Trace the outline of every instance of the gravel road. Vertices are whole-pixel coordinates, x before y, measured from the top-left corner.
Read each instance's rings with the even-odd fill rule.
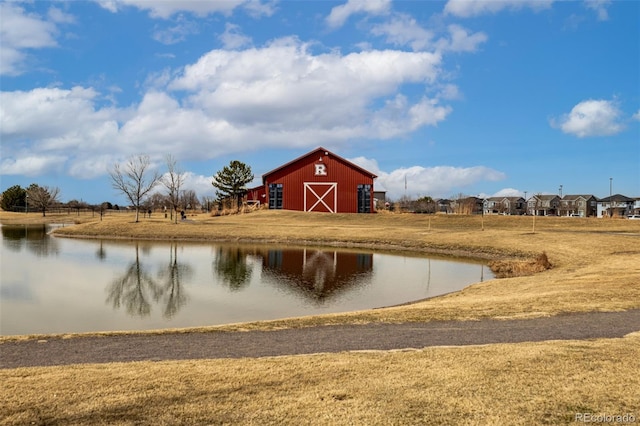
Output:
[[[0,344],[0,368],[66,365],[70,364],[199,359],[256,357],[366,350],[386,350],[440,346],[455,346],[504,343],[606,338],[617,338],[640,330],[640,309],[620,312],[600,312],[566,314],[550,317],[514,320],[440,321],[421,323],[346,325],[326,326],[268,331],[228,332],[208,332],[116,335],[103,337],[48,338],[43,340],[9,341]]]

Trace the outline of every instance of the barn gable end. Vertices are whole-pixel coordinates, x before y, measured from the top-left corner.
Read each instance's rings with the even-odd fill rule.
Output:
[[[373,182],[376,176],[370,172],[323,148],[320,147],[263,175],[263,183],[266,196],[266,201],[271,209],[280,209],[337,213],[368,213],[374,211]]]

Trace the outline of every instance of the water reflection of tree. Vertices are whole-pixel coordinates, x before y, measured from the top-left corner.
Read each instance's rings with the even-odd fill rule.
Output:
[[[37,256],[41,257],[58,254],[59,250],[59,246],[55,238],[48,235],[50,227],[45,224],[39,225],[4,225],[1,227],[3,244],[8,249],[15,252],[20,252],[24,246],[25,248]]]
[[[173,317],[186,302],[188,298],[183,289],[182,284],[183,280],[187,280],[193,275],[193,269],[190,265],[178,263],[177,244],[172,244],[170,251],[170,261],[160,270],[159,277],[162,281],[161,286],[161,294],[164,298],[165,309],[163,315],[167,318]]]
[[[162,294],[162,290],[145,270],[139,259],[139,246],[136,242],[135,249],[135,260],[131,262],[122,276],[113,281],[108,289],[108,295],[107,302],[112,304],[115,309],[119,309],[121,305],[125,306],[128,313],[132,315],[142,316],[148,316],[151,311],[151,305],[148,299],[152,298],[157,301]]]
[[[213,267],[214,272],[223,283],[229,286],[232,291],[238,291],[247,286],[251,277],[252,271],[247,263],[247,253],[240,247],[221,247],[218,248]]]
[[[106,259],[107,255],[106,251],[103,244],[103,240],[100,240],[100,242],[98,250],[96,252],[96,257],[101,261]]]

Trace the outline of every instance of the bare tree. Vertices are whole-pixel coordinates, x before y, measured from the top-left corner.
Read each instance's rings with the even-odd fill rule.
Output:
[[[170,198],[166,195],[158,192],[155,192],[149,196],[146,203],[152,210],[157,210],[170,204],[168,200]]]
[[[42,187],[36,184],[31,184],[26,191],[26,198],[28,205],[37,210],[43,211],[42,212],[43,217],[46,216],[46,210],[53,204],[59,202],[58,198],[60,191],[60,189],[56,187]]]
[[[178,168],[176,159],[170,154],[166,156],[166,163],[168,171],[162,179],[162,184],[167,188],[167,195],[171,208],[171,217],[173,220],[175,212],[175,221],[177,224],[177,212],[180,200],[180,190],[184,181],[184,175]]]
[[[201,198],[201,202],[202,208],[209,212],[215,201],[214,197],[208,196],[202,196]]]
[[[136,214],[135,222],[139,222],[139,212],[141,205],[151,190],[157,185],[161,178],[158,172],[150,173],[150,158],[146,155],[131,156],[123,167],[117,163],[109,172],[112,182],[113,188],[124,194],[135,208]]]
[[[196,208],[198,204],[198,200],[196,192],[193,190],[183,190],[181,196],[182,205],[186,208],[189,209],[194,209]]]

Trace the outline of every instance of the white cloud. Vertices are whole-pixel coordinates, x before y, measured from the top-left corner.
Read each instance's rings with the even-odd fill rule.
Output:
[[[143,151],[157,161],[170,152],[182,161],[194,159],[203,160],[233,153],[270,147],[309,148],[321,145],[340,146],[356,139],[387,139],[405,136],[425,126],[434,126],[447,118],[452,108],[441,103],[441,56],[430,52],[370,51],[343,55],[338,52],[315,55],[309,52],[306,45],[294,39],[276,40],[263,48],[252,48],[240,51],[214,50],[201,57],[197,62],[178,71],[166,70],[150,77],[145,86],[147,91],[139,103],[126,108],[100,107],[112,94],[104,95],[89,87],[47,88],[0,93],[0,131],[6,168],[13,168],[24,151],[36,151],[45,156],[66,158],[65,172],[77,177],[93,177],[105,172],[105,165]],[[405,84],[424,85],[424,92],[436,93],[435,98],[421,94],[413,98],[402,93]]]
[[[430,196],[437,198],[446,197],[478,182],[485,181],[497,181],[505,179],[505,174],[496,170],[482,166],[469,167],[465,168],[448,166],[427,167],[415,166],[397,169],[390,172],[385,172],[380,169],[376,160],[360,157],[349,160],[378,176],[375,183],[376,189],[387,190],[387,198],[394,200],[400,198],[406,194],[411,197]]]
[[[160,1],[138,0],[98,0],[98,3],[104,8],[114,13],[118,12],[125,7],[135,7],[141,10],[147,10],[152,18],[168,19],[175,14],[181,12],[189,12],[199,16],[205,16],[216,13],[220,13],[228,15],[236,8],[247,2],[246,0],[230,0],[214,1],[192,0],[164,0]],[[252,10],[257,9],[253,6]]]
[[[72,157],[66,159],[66,163],[68,167],[67,173],[71,176],[80,179],[89,179],[98,177],[104,175],[107,170],[111,169],[116,162],[121,160],[122,156],[118,155],[117,150],[114,149],[111,153],[106,153],[97,155],[93,152],[88,152],[87,150],[83,150]]]
[[[638,121],[640,121],[640,108],[634,115],[633,113],[632,119]]]
[[[535,11],[546,9],[550,7],[554,0],[449,0],[445,6],[444,10],[445,14],[453,15],[458,17],[465,18],[487,14],[494,14],[506,9],[515,10],[519,10],[525,8],[529,8]]]
[[[74,16],[66,13],[59,9],[54,7],[52,7],[48,10],[47,15],[51,22],[63,24],[72,24],[76,22],[76,20]]]
[[[0,75],[19,75],[25,72],[25,63],[29,58],[28,50],[46,48],[58,46],[55,37],[59,31],[54,22],[68,21],[73,19],[54,8],[50,9],[50,15],[55,21],[50,22],[35,14],[29,13],[23,8],[14,3],[3,1],[0,5],[0,15],[2,19],[2,25],[0,25],[0,69]]]
[[[272,0],[267,2],[263,2],[259,0],[249,0],[243,4],[243,7],[249,15],[255,18],[259,18],[264,16],[268,17],[273,15],[276,10],[277,0]]]
[[[389,139],[417,129],[426,125],[431,125],[435,126],[439,122],[444,120],[451,111],[451,108],[447,106],[439,106],[437,100],[431,99],[425,97],[418,103],[414,105],[409,105],[405,96],[398,94],[395,98],[387,101],[384,108],[379,110],[374,114],[372,123],[374,128],[377,129],[378,136],[384,139]]]
[[[524,195],[525,194],[521,191],[513,188],[504,188],[490,196],[493,197],[523,197]]]
[[[119,4],[123,3],[117,0],[95,0],[100,6],[109,11],[113,13],[117,13],[119,9]]]
[[[158,1],[141,0],[97,0],[99,5],[113,13],[117,13],[124,8],[129,7],[134,7],[140,10],[147,10],[151,18],[169,19],[174,15],[183,12],[190,13],[202,17],[218,13],[228,16],[237,8],[243,8],[251,17],[258,18],[264,16],[271,16],[275,11],[275,2],[271,1],[263,2],[259,0],[165,0]]]
[[[52,171],[62,171],[66,158],[65,156],[57,155],[31,155],[24,152],[17,158],[4,158],[0,164],[0,174],[5,175],[18,175],[35,176]]]
[[[372,34],[386,37],[386,42],[396,46],[409,46],[413,51],[430,50],[441,52],[475,52],[480,44],[486,42],[488,38],[486,34],[482,32],[472,33],[460,25],[452,24],[447,27],[448,34],[436,40],[436,35],[432,30],[427,30],[417,23],[415,19],[407,14],[395,13],[388,22],[380,24],[374,25],[371,30]]]
[[[458,100],[464,98],[457,85],[451,84],[445,84],[438,88],[438,98],[446,100]]]
[[[130,119],[125,122],[120,130],[119,139],[122,146],[121,151],[128,155],[138,152],[145,152],[152,156],[160,156],[164,153],[171,153],[178,158],[210,158],[223,153],[234,152],[232,147],[225,147],[230,141],[237,138],[228,124],[223,120],[207,115],[201,110],[186,108],[182,108],[178,102],[167,94],[162,92],[148,92],[144,97]]]
[[[183,180],[180,189],[182,191],[193,190],[199,198],[204,197],[214,197],[216,191],[212,184],[213,176],[213,170],[212,175],[208,176],[199,175],[192,172],[183,172],[181,175]],[[152,193],[158,193],[166,195],[167,191],[166,187],[164,185],[160,184],[153,189]],[[161,178],[165,179],[168,177],[168,173],[164,173]],[[160,169],[166,165],[160,161],[159,165]],[[108,165],[112,166],[113,164]]]
[[[213,50],[192,65],[185,67],[183,73],[168,86],[172,89],[192,92],[187,103],[190,107],[218,116],[237,129],[252,129],[259,132],[265,142],[273,137],[287,144],[303,135],[311,145],[329,140],[338,141],[356,137],[389,137],[407,133],[423,125],[432,125],[444,119],[450,108],[437,105],[437,100],[421,99],[414,103],[395,95],[404,83],[421,83],[427,85],[437,80],[440,74],[440,55],[425,52],[371,51],[341,55],[337,52],[312,56],[307,50],[307,46],[294,39],[278,40],[262,49],[253,48],[242,51]],[[382,100],[384,106],[376,110],[371,106]],[[393,130],[389,128],[390,120],[397,120]]]
[[[391,0],[369,0],[365,1],[361,0],[349,0],[344,4],[333,8],[326,20],[327,25],[331,28],[337,28],[342,26],[352,14],[363,13],[375,15],[382,15],[388,13],[391,4]]]
[[[158,29],[155,30],[152,36],[154,40],[166,45],[172,45],[184,41],[189,35],[199,33],[198,25],[194,22],[182,16],[179,16],[175,25],[168,28]]]
[[[214,197],[216,191],[212,184],[213,176],[214,171],[212,171],[212,176],[207,176],[199,175],[189,172],[184,173],[184,180],[183,189],[188,190],[193,190],[200,197],[207,196]]]
[[[485,42],[489,39],[486,34],[482,32],[471,34],[464,28],[458,25],[453,24],[448,26],[448,28],[450,39],[441,39],[437,44],[440,49],[444,51],[461,52],[475,52],[480,44]]]
[[[621,112],[613,101],[601,100],[586,100],[575,105],[569,114],[565,114],[558,120],[552,119],[550,124],[554,127],[558,127],[565,133],[572,134],[578,137],[605,136],[617,134],[625,128],[619,121],[621,116]]]
[[[590,9],[596,12],[598,20],[605,21],[609,19],[607,8],[612,2],[609,0],[585,0],[585,6]]]
[[[424,50],[431,45],[431,41],[434,36],[433,32],[425,29],[417,23],[414,18],[407,14],[395,13],[388,22],[373,26],[371,31],[374,35],[381,36],[386,36],[387,43],[398,46],[403,46],[408,45],[415,51]]]
[[[94,110],[94,103],[98,95],[92,88],[75,87],[69,90],[54,88],[38,88],[27,92],[19,91],[1,93],[0,114],[1,133],[3,141],[11,142],[29,139],[39,141],[39,145],[49,148],[64,149],[68,148],[79,142],[86,142],[82,139],[90,132],[94,132],[106,123],[115,119],[111,115],[112,111],[105,109],[98,111]]]
[[[226,23],[224,33],[218,37],[222,43],[225,49],[237,49],[251,44],[252,39],[242,33],[239,26],[230,23]]]
[[[239,51],[214,50],[204,55],[194,64],[185,67],[182,75],[173,82],[172,88],[183,90],[207,90],[224,91],[225,95],[234,94],[226,102],[230,104],[238,99],[237,94],[244,101],[246,97],[254,98],[257,94],[252,90],[258,87],[262,93],[263,101],[276,102],[281,94],[301,98],[300,90],[311,91],[308,95],[353,98],[376,96],[387,94],[403,83],[433,83],[440,75],[441,56],[425,52],[416,53],[388,50],[375,50],[344,55],[337,52],[315,55],[309,53],[307,45],[294,39],[280,39],[263,48],[256,48]],[[233,93],[225,92],[234,89]]]
[[[3,173],[13,174],[20,170],[29,175],[47,172],[55,169],[73,175],[77,175],[78,165],[82,164],[87,174],[81,177],[97,176],[104,173],[105,169],[98,169],[89,165],[83,157],[99,156],[105,153],[117,153],[118,147],[113,145],[118,142],[118,119],[126,116],[126,111],[106,108],[95,110],[95,104],[98,94],[91,88],[75,87],[69,90],[40,88],[26,92],[2,92],[0,106],[0,136],[3,141]],[[61,165],[70,158],[72,161],[68,168],[63,169]],[[37,157],[29,152],[40,152]]]

